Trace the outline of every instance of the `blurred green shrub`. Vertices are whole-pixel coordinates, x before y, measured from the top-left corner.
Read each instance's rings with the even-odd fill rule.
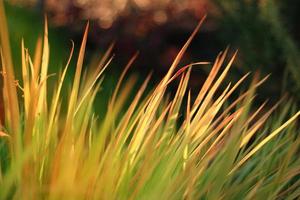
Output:
[[[241,50],[240,65],[245,68],[239,68],[244,71],[253,70],[259,70],[265,74],[272,72],[273,85],[267,85],[266,91],[271,95],[281,90],[285,92],[287,91],[297,97],[299,102],[300,86],[300,63],[299,50],[296,39],[293,35],[297,30],[293,28],[296,27],[296,22],[294,19],[298,12],[295,8],[297,4],[290,4],[294,0],[282,1],[269,0],[261,1],[238,1],[230,0],[226,1],[218,0],[214,0],[221,12],[218,18],[219,28],[221,37],[219,39],[225,43],[229,42]]]

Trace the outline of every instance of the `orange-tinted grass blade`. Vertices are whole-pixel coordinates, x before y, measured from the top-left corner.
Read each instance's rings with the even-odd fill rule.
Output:
[[[33,61],[34,71],[35,72],[34,75],[34,79],[37,80],[39,75],[41,63],[42,61],[42,38],[40,37],[39,36],[36,44],[34,57]]]
[[[226,67],[222,72],[218,78],[215,83],[210,89],[207,94],[207,95],[204,99],[202,104],[197,112],[196,118],[197,118],[201,117],[203,113],[208,105],[208,104],[211,100],[218,87],[219,87],[221,83],[224,79],[232,64],[237,54],[237,51],[236,51],[230,60]],[[196,111],[195,109],[194,112]]]
[[[197,63],[192,63],[185,66],[178,70],[170,79],[167,83],[168,84],[178,77],[179,76],[189,68],[194,66],[197,65],[206,65],[211,63],[209,62],[195,62]]]
[[[112,96],[112,98],[109,104],[109,106],[113,106],[115,102],[116,97],[119,91],[119,89],[125,76],[127,72],[134,62],[138,56],[139,54],[140,53],[136,52],[129,61],[125,67],[125,69],[123,70],[121,75],[114,90],[114,92]],[[111,110],[111,109],[112,108],[108,109]]]
[[[2,131],[0,131],[0,137],[10,137],[9,134],[6,133]]]
[[[6,21],[6,16],[4,8],[3,2],[4,1],[0,0],[0,41],[1,51],[2,69],[4,81],[4,95],[6,95],[6,98],[4,98],[4,103],[8,108],[9,113],[6,113],[8,125],[12,132],[12,136],[15,140],[15,134],[18,134],[20,121],[19,120],[20,116],[19,111],[19,104],[17,96],[17,91],[15,83],[14,84],[15,78],[14,71],[11,53],[11,50],[9,42],[10,41],[8,31],[8,27]]]
[[[175,69],[179,63],[181,59],[191,42],[195,36],[196,34],[199,30],[206,17],[206,14],[200,21],[191,35],[180,51],[177,55],[172,64],[167,74],[164,78],[162,84],[165,85],[168,81],[173,73]]]
[[[98,70],[100,71],[105,64],[109,58],[111,54],[115,44],[114,42],[110,44],[110,45],[104,54],[100,61],[98,65]]]

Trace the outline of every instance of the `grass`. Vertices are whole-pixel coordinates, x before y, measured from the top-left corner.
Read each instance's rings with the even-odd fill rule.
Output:
[[[227,54],[227,50],[219,54],[213,64],[202,62],[194,63],[177,70],[181,58],[205,19],[203,18],[178,54],[165,77],[149,92],[145,93],[150,77],[149,75],[134,96],[128,107],[124,106],[128,96],[136,82],[134,78],[125,79],[127,70],[134,61],[135,57],[130,60],[118,82],[105,113],[95,113],[94,108],[97,104],[94,100],[101,86],[103,73],[112,61],[112,48],[108,49],[98,65],[88,71],[84,70],[83,65],[88,29],[88,24],[85,30],[77,61],[74,79],[71,84],[64,81],[73,57],[74,44],[65,66],[58,75],[48,75],[49,51],[47,19],[45,23],[44,35],[41,39],[32,58],[21,41],[22,63],[22,82],[16,82],[12,61],[3,5],[0,0],[1,61],[3,85],[4,121],[1,126],[0,139],[0,167],[0,199],[267,199],[296,199],[300,193],[299,184],[300,162],[297,156],[300,141],[296,121],[300,113],[290,100],[283,99],[285,104],[276,115],[274,111],[278,104],[267,111],[265,103],[255,110],[250,106],[255,96],[255,89],[267,79],[255,76],[249,89],[243,92],[232,102],[228,100],[250,74],[243,76],[238,82],[229,84],[221,93],[219,88],[228,73],[236,55],[232,57],[228,63],[224,63]],[[193,99],[188,84],[192,66],[205,65],[211,66],[211,70],[204,84]],[[176,94],[168,99],[167,88],[174,79],[180,79]],[[47,83],[49,78],[58,80],[54,91],[49,91]],[[64,86],[69,87],[68,98],[64,100]]]

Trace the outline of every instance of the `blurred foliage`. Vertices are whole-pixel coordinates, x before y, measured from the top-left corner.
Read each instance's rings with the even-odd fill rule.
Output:
[[[99,26],[103,28],[108,28],[112,27],[113,23],[119,19],[117,18],[129,16],[133,14],[143,18],[143,16],[147,15],[147,21],[152,21],[153,23],[160,24],[165,23],[170,18],[180,15],[184,12],[189,11],[200,20],[206,7],[210,5],[207,0],[165,0],[62,0],[11,0],[9,1],[15,4],[21,4],[46,10],[48,12],[52,14],[54,23],[62,25],[67,23],[75,22],[80,18],[93,20],[97,21]]]
[[[295,34],[294,29],[297,25],[294,17],[299,14],[296,4],[293,4],[291,0],[285,1],[266,0],[264,1],[235,1],[231,0],[225,1],[219,0],[215,0],[216,4],[220,9],[222,13],[218,19],[220,36],[220,40],[226,43],[230,43],[239,48],[241,53],[239,61],[240,61],[241,71],[258,70],[265,74],[272,73],[271,79],[273,79],[272,84],[265,89],[267,93],[273,94],[279,91],[279,87],[285,92],[291,92],[299,98],[300,86],[300,63],[299,50],[297,44],[296,38],[293,38],[292,33]]]

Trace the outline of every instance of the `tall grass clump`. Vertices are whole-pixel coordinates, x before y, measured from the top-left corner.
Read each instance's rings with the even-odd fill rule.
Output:
[[[295,199],[300,195],[299,185],[300,162],[297,156],[300,141],[298,127],[296,121],[300,113],[290,101],[285,100],[285,106],[276,114],[272,114],[277,105],[267,110],[265,103],[255,109],[251,107],[256,88],[266,80],[255,77],[249,89],[242,92],[232,101],[231,97],[247,77],[248,73],[236,83],[229,83],[222,91],[220,86],[228,73],[236,54],[225,64],[227,49],[218,55],[205,82],[193,99],[188,84],[192,65],[211,65],[204,62],[193,63],[177,70],[180,59],[202,24],[203,19],[198,25],[177,56],[164,78],[149,92],[145,92],[150,78],[149,75],[135,94],[128,107],[124,106],[135,83],[134,79],[123,81],[127,71],[135,57],[130,60],[119,80],[107,106],[107,113],[94,113],[95,97],[101,85],[102,74],[112,60],[111,47],[105,53],[97,66],[85,72],[83,66],[84,56],[87,39],[88,25],[85,30],[78,56],[74,78],[70,85],[64,81],[73,55],[73,46],[65,66],[60,73],[50,78],[57,80],[54,91],[50,90],[48,69],[49,51],[47,24],[46,20],[43,39],[38,40],[34,56],[30,56],[23,42],[21,42],[22,62],[22,81],[16,83],[13,64],[10,52],[9,38],[2,1],[0,1],[1,62],[3,86],[4,119],[1,125],[0,140],[0,199],[264,199]],[[167,98],[166,91],[169,85],[175,78],[180,79],[175,95],[171,98]],[[69,94],[65,103],[63,91],[66,84],[69,89]]]

